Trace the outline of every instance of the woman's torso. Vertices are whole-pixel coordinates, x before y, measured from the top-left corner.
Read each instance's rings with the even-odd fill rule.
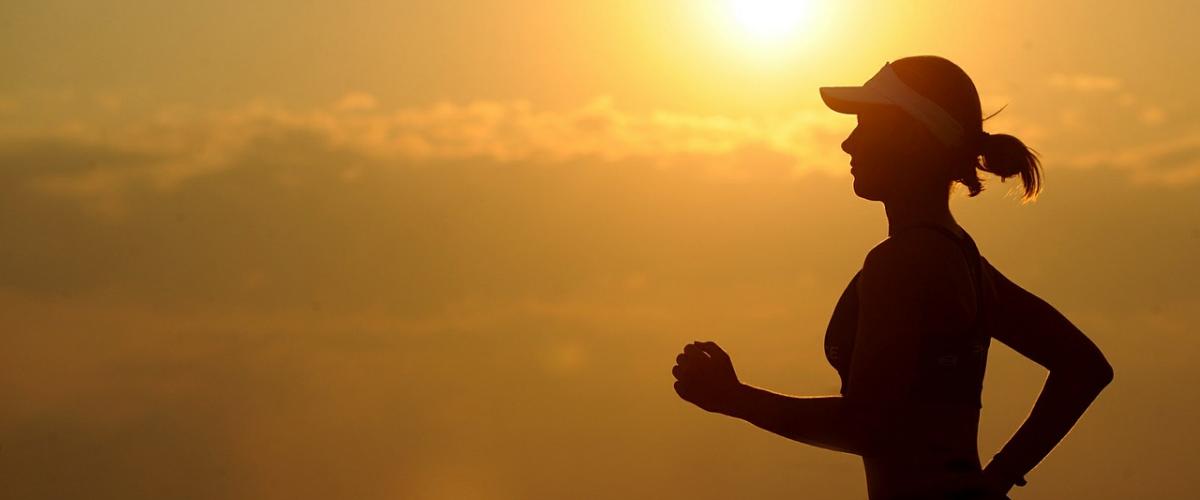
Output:
[[[916,380],[904,409],[894,416],[902,431],[898,445],[892,452],[863,457],[870,498],[897,498],[962,491],[979,487],[983,480],[976,442],[984,371],[990,339],[982,327],[994,296],[984,262],[973,242],[964,231],[961,236],[941,226],[918,226],[935,230],[956,242],[966,260],[975,296],[974,322],[955,332],[929,333],[922,339],[921,360]],[[858,312],[856,274],[839,299],[826,333],[825,346],[827,360],[837,369],[842,382],[841,393],[845,395],[849,385],[849,367],[853,352]]]

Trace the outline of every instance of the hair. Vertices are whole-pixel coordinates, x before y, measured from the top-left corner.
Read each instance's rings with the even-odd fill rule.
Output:
[[[1042,189],[1042,167],[1037,152],[1010,134],[989,134],[982,129],[983,121],[994,117],[998,112],[983,118],[979,95],[975,86],[965,71],[947,59],[935,56],[915,56],[895,60],[892,65],[898,77],[919,93],[941,106],[964,127],[968,138],[963,146],[952,152],[953,172],[950,182],[959,182],[966,186],[972,198],[983,190],[983,183],[978,170],[997,175],[1002,181],[1019,175],[1024,189],[1022,200],[1026,202],[1034,200]]]

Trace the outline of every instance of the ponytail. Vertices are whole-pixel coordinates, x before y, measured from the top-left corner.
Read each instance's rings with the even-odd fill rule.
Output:
[[[1024,190],[1023,201],[1030,201],[1036,198],[1041,189],[1041,167],[1039,158],[1035,152],[1014,136],[1006,134],[990,134],[983,132],[980,155],[982,159],[979,165],[980,170],[992,173],[1001,177],[1001,181],[1020,174]]]
[[[1042,180],[1041,164],[1036,152],[1012,135],[980,132],[978,159],[971,170],[958,180],[968,187],[970,196],[975,196],[983,189],[981,181],[974,168],[1000,176],[1002,182],[1007,179],[1019,175],[1024,189],[1022,200],[1026,202],[1034,200],[1041,190]]]

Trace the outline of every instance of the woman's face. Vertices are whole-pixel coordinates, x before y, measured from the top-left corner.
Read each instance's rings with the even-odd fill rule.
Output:
[[[880,106],[857,114],[858,125],[842,144],[842,149],[851,156],[851,173],[854,178],[854,191],[860,197],[874,201],[886,201],[925,191],[939,182],[944,184],[944,180],[937,179],[932,169],[939,163],[932,153],[937,148],[932,142],[934,138],[923,126],[899,109],[888,106]]]

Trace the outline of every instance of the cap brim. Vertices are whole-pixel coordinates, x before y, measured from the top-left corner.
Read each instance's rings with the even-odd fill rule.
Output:
[[[857,114],[869,109],[876,108],[881,105],[888,105],[892,103],[868,88],[860,86],[856,87],[820,87],[820,94],[823,100],[828,107],[836,112],[848,114]]]

